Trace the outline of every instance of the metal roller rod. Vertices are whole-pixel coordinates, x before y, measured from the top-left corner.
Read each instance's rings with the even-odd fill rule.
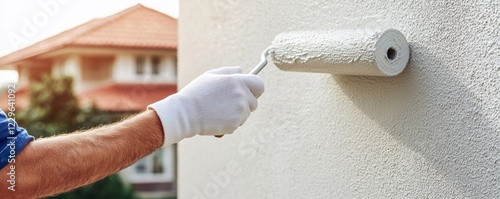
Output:
[[[268,47],[262,52],[261,56],[261,60],[259,64],[253,68],[251,72],[249,74],[257,75],[267,64],[267,57],[269,53],[270,49],[270,47]]]

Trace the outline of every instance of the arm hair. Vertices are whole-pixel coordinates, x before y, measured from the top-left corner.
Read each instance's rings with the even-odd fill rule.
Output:
[[[79,187],[93,183],[130,165],[141,158],[149,154],[162,145],[163,141],[163,132],[160,120],[153,110],[148,110],[124,121],[94,129],[46,138],[38,139],[29,143],[15,159],[16,184],[15,192],[7,189],[10,185],[7,181],[10,164],[0,170],[0,174],[5,177],[0,177],[0,195],[4,198],[38,198],[66,192]]]

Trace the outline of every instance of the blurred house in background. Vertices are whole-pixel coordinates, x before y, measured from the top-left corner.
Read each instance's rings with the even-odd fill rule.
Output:
[[[0,58],[0,70],[17,70],[19,74],[18,88],[16,98],[16,107],[21,108],[28,106],[28,87],[30,83],[40,80],[43,75],[61,76],[63,75],[72,76],[74,80],[74,91],[82,105],[94,104],[98,109],[112,113],[125,114],[142,111],[149,104],[176,92],[177,48],[177,20],[169,16],[139,4],[109,17],[93,20]],[[121,172],[124,179],[132,184],[135,190],[144,197],[163,197],[175,194],[175,147],[171,146],[157,151]],[[0,100],[1,108],[5,110],[7,103],[7,99],[4,95]]]

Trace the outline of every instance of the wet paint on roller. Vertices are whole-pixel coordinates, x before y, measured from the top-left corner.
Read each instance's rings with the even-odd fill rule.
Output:
[[[271,51],[270,51],[272,59],[276,66],[283,70],[289,71],[308,72],[330,73],[352,75],[393,76],[398,74],[403,71],[409,60],[409,48],[406,40],[403,34],[398,31],[393,29],[383,30],[373,30],[360,29],[356,30],[309,31],[291,32],[283,33],[276,36],[272,43]]]

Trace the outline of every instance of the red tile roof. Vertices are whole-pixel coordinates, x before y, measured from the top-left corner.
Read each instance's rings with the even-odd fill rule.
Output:
[[[131,48],[164,49],[177,49],[177,20],[169,16],[139,4],[135,6],[111,16],[105,18],[93,20],[66,31],[25,48],[0,58],[0,65],[3,65],[29,58],[45,53],[66,47],[108,47]]]
[[[78,97],[81,104],[87,104],[92,103],[96,105],[98,109],[106,111],[141,111],[146,109],[147,105],[162,99],[177,92],[177,85],[167,84],[114,84],[112,85],[86,91],[79,95]]]

